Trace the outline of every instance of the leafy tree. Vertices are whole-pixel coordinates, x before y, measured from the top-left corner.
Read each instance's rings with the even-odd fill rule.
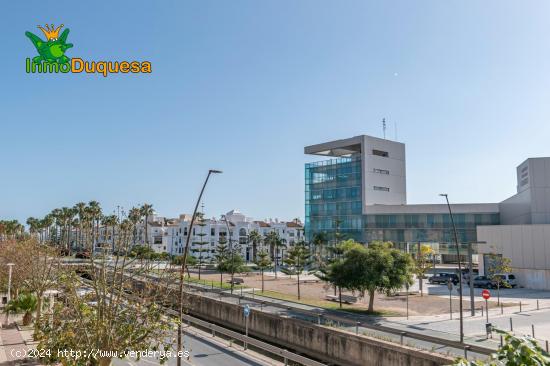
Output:
[[[283,269],[282,272],[289,275],[297,275],[297,288],[298,300],[301,296],[300,291],[300,276],[303,272],[305,268],[311,264],[310,256],[311,257],[309,249],[304,242],[299,242],[288,250],[287,257],[283,262],[289,266],[287,269]]]
[[[326,233],[324,232],[318,232],[313,235],[313,237],[311,243],[313,244],[314,248],[315,261],[317,262],[317,266],[321,266],[325,252],[325,248],[328,242]]]
[[[399,289],[408,284],[413,284],[412,275],[414,268],[414,262],[409,254],[393,248],[391,242],[371,242],[367,248],[362,248],[356,247],[344,253],[342,261],[338,262],[333,271],[338,271],[337,278],[340,282],[342,287],[361,293],[362,297],[367,292],[369,296],[369,304],[368,311],[372,312],[374,309],[374,298],[376,291],[388,293]]]
[[[511,265],[511,261],[509,258],[505,258],[498,254],[490,253],[492,254],[487,254],[488,258],[488,266],[487,270],[488,274],[488,278],[497,286],[497,305],[500,305],[500,287],[510,287],[510,285],[505,279],[502,274],[510,273],[512,270]]]
[[[504,341],[503,346],[499,347],[496,353],[492,354],[489,361],[468,361],[464,359],[459,359],[453,364],[457,366],[535,366],[550,365],[550,354],[541,347],[536,340],[528,336],[518,337],[506,332],[497,329],[496,332],[504,335]]]
[[[272,259],[271,261],[268,251],[262,250],[258,253],[257,259],[255,263],[258,269],[260,270],[261,274],[262,288],[262,292],[264,292],[264,271],[271,268],[273,265]]]
[[[223,267],[224,267],[227,272],[232,274],[237,273],[248,272],[249,269],[244,260],[240,252],[240,246],[236,245],[230,250],[229,250]],[[231,286],[231,292],[233,292],[234,284],[232,281]]]
[[[415,261],[415,273],[419,281],[419,285],[421,296],[423,296],[423,280],[428,270],[433,267],[433,263],[431,260],[434,252],[430,245],[423,244],[419,246],[419,250],[416,254]]]
[[[141,256],[139,264],[135,263],[137,259],[118,255],[128,252],[131,245],[134,226],[130,220],[126,219],[117,225],[116,254],[112,261],[107,261],[104,253],[102,257],[91,256],[85,273],[77,273],[74,267],[66,267],[58,277],[56,289],[60,290],[63,301],[56,302],[52,313],[44,314],[36,333],[36,337],[39,342],[36,348],[53,350],[50,355],[44,355],[43,363],[61,363],[65,365],[82,365],[84,361],[75,359],[71,354],[57,354],[56,349],[71,349],[85,354],[91,349],[98,349],[121,355],[128,350],[139,351],[165,349],[172,347],[175,327],[170,318],[166,318],[162,306],[172,305],[175,290],[170,286],[175,281],[170,271],[162,271],[157,264],[150,260],[151,256]],[[84,363],[91,365],[109,366],[113,356],[92,354]],[[155,276],[155,281],[147,281],[143,279]],[[94,240],[92,235],[85,235],[90,241]],[[86,288],[87,292],[83,294],[81,288]],[[92,227],[85,229],[91,231]]]

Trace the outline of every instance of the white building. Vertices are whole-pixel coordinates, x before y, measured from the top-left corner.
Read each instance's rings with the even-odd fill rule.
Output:
[[[190,240],[190,254],[196,257],[200,255],[207,263],[215,254],[220,238],[239,249],[243,258],[246,262],[253,261],[254,250],[258,251],[263,248],[269,252],[270,248],[261,244],[255,247],[249,240],[250,231],[255,230],[264,237],[269,233],[273,231],[277,232],[284,243],[288,246],[292,246],[297,242],[304,239],[304,231],[302,223],[298,220],[287,222],[279,221],[278,219],[256,220],[247,217],[237,210],[233,210],[219,218],[205,218],[203,227],[194,222]],[[156,215],[151,216],[148,221],[147,230],[148,242],[156,253],[167,253],[171,255],[179,255],[183,253],[191,220],[191,215],[183,214],[179,218],[169,219]],[[111,228],[100,228],[100,242],[112,243]],[[138,228],[137,244],[145,244],[145,227],[141,223]],[[284,249],[277,249],[277,256],[281,257]],[[206,242],[205,246],[198,244],[198,242]],[[197,249],[203,249],[202,253],[198,253]],[[227,239],[228,227],[229,229],[229,241]]]

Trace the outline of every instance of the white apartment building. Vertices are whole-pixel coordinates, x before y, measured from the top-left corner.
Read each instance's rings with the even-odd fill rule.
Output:
[[[256,230],[264,237],[269,233],[275,231],[287,246],[292,246],[297,242],[304,239],[304,229],[302,224],[299,220],[284,222],[277,219],[255,220],[246,216],[237,210],[232,210],[218,218],[205,218],[203,227],[194,222],[190,240],[190,254],[196,257],[201,255],[204,261],[208,262],[215,254],[220,238],[226,239],[229,230],[229,240],[226,240],[228,246],[230,241],[232,245],[239,249],[243,258],[246,262],[254,261],[254,248],[257,253],[261,248],[270,251],[269,246],[260,244],[255,248],[249,240],[250,231]],[[158,253],[167,253],[171,255],[179,255],[183,253],[191,220],[191,215],[183,214],[179,218],[169,219],[156,215],[152,216],[148,221],[147,231],[148,241],[154,251]],[[100,228],[100,240],[108,243],[112,242],[111,228]],[[144,225],[140,224],[137,243],[145,245],[145,232]],[[285,248],[276,249],[276,253],[269,253],[273,256],[283,257]],[[202,248],[202,254],[196,251]],[[204,241],[205,245],[197,244]]]

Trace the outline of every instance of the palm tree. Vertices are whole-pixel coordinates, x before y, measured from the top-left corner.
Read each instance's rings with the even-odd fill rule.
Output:
[[[99,202],[93,200],[88,203],[87,210],[91,220],[92,238],[92,245],[94,248],[99,238],[99,226],[102,215],[102,210],[100,206]],[[95,224],[95,230],[94,227],[94,222]]]
[[[137,226],[141,218],[141,212],[139,208],[133,207],[129,210],[128,218],[132,224],[133,226],[133,245],[136,245],[137,230]]]
[[[257,250],[258,244],[261,244],[263,238],[261,234],[256,230],[252,230],[249,234],[248,240],[252,243],[252,255],[253,261],[256,261],[257,257]]]
[[[82,202],[78,202],[78,203],[74,205],[73,209],[76,211],[76,215],[78,216],[77,235],[77,247],[80,249],[84,248],[83,247],[82,242],[83,238],[82,231],[84,225],[83,225],[86,218],[87,213],[86,210],[86,203]]]
[[[104,225],[105,229],[105,239],[107,239],[107,230],[109,226],[111,229],[111,235],[112,243],[111,241],[112,251],[116,250],[115,249],[115,228],[118,224],[118,219],[117,215],[112,215],[104,216],[102,220],[102,224]]]
[[[33,217],[29,217],[26,222],[26,223],[29,227],[29,232],[31,235],[32,236],[36,234],[39,230],[39,220]]]
[[[20,295],[15,299],[11,300],[8,304],[6,308],[6,312],[13,312],[22,311],[24,312],[23,321],[23,325],[26,326],[30,324],[32,320],[32,313],[36,310],[38,302],[37,297],[30,293],[25,293]]]
[[[149,246],[148,229],[148,218],[154,214],[153,206],[150,204],[144,203],[140,208],[140,212],[142,217],[144,217],[145,221],[145,244]]]
[[[313,235],[312,241],[313,247],[314,245],[315,258],[319,265],[323,261],[324,249],[327,243],[327,236],[325,232],[318,232]]]
[[[277,279],[277,275],[278,259],[279,261],[278,255],[279,249],[287,247],[285,243],[284,244],[284,239],[282,239],[277,231],[273,230],[268,233],[265,237],[264,242],[269,245],[270,250],[271,254],[272,260],[274,260],[275,265],[274,269],[275,273],[275,279]]]

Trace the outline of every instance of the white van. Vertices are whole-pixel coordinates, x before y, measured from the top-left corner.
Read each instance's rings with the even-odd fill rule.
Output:
[[[493,276],[500,276],[498,277],[502,278],[502,282],[504,282],[508,284],[510,286],[505,286],[513,288],[517,287],[517,282],[516,278],[514,274],[508,274],[510,273],[507,274],[496,274]]]

